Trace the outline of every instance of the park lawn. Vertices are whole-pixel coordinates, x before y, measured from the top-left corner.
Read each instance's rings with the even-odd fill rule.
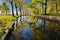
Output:
[[[17,20],[17,18],[10,15],[2,15],[4,16],[0,16],[0,39],[1,37],[5,32],[5,30],[12,28],[12,23]]]

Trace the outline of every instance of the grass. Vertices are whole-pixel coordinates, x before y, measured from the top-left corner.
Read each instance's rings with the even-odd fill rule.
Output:
[[[5,30],[1,29],[0,30],[0,37],[1,39],[1,35],[2,37],[5,32]]]
[[[46,13],[46,15],[58,16],[60,16],[60,13]],[[43,15],[45,14],[41,14],[39,15]]]
[[[18,19],[17,18],[10,15],[2,15],[0,16],[0,38],[4,34],[5,30],[4,29],[10,29],[12,24],[15,21]],[[2,29],[3,29],[3,30]]]

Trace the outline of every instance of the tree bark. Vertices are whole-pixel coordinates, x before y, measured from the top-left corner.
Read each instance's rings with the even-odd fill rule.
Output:
[[[22,23],[22,16],[21,15],[22,15],[21,11],[21,7],[19,10],[20,10],[20,22]]]
[[[57,0],[56,1],[56,13],[58,13],[58,8],[57,10],[58,3],[57,5]]]
[[[18,10],[15,2],[16,13],[17,16],[18,14]]]
[[[6,14],[7,16],[7,12],[6,10]]]
[[[13,5],[13,0],[12,1],[12,2],[10,2],[12,10],[12,16],[14,16],[14,9]]]
[[[42,1],[42,15],[43,13],[43,0]]]
[[[45,2],[45,14],[43,15],[46,15],[47,11],[47,0]]]
[[[19,7],[20,13],[21,16],[21,9]]]

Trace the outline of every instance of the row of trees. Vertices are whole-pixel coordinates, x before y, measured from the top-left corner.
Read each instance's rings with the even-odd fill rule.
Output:
[[[7,12],[11,11],[12,10],[12,16],[14,16],[14,9],[16,9],[16,15],[18,15],[18,12],[19,10],[21,15],[21,11],[25,5],[25,1],[23,0],[2,0],[3,2],[0,6],[0,10],[2,11],[3,10]],[[11,7],[12,8],[9,7],[10,5]],[[8,5],[9,5],[9,6],[8,7]],[[2,7],[2,8],[1,9],[1,7]],[[10,10],[10,9],[11,9],[11,10]]]
[[[9,10],[9,7],[7,6],[7,4],[9,5],[10,4],[11,7],[12,9],[12,14],[14,16],[14,9],[16,9],[16,15],[18,15],[18,11],[20,11],[20,15],[23,8],[24,9],[24,7],[27,9],[29,8],[30,13],[34,13],[34,14],[48,14],[48,13],[59,13],[60,10],[60,3],[59,2],[60,2],[60,0],[33,0],[32,1],[28,3],[28,6],[26,4],[25,0],[3,0],[3,4],[2,5],[4,5],[4,7],[3,8],[1,8],[1,5],[0,8],[1,10],[3,9],[4,10],[7,12],[7,10]],[[28,7],[26,8],[26,6]],[[9,4],[8,3],[9,3]],[[15,8],[14,8],[15,7]],[[27,11],[26,12],[27,12]]]
[[[59,4],[60,0],[32,0],[29,4],[30,9],[33,9],[29,11],[32,12],[36,14],[42,14],[55,13],[59,13],[60,9],[60,2]]]

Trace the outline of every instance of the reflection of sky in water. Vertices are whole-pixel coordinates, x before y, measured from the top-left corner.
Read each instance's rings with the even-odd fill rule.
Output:
[[[18,23],[20,23],[20,16],[18,19]]]
[[[21,33],[24,38],[24,36],[27,37],[32,36],[32,30],[28,28],[24,28]]]
[[[16,28],[16,20],[15,23],[14,28]]]
[[[21,32],[21,36],[20,34],[21,40],[32,40],[33,39],[33,35],[32,31],[29,27],[27,23],[26,26]]]
[[[19,23],[28,17],[29,16],[23,16],[18,18],[18,23]]]
[[[41,23],[42,23],[42,19],[37,20]]]

